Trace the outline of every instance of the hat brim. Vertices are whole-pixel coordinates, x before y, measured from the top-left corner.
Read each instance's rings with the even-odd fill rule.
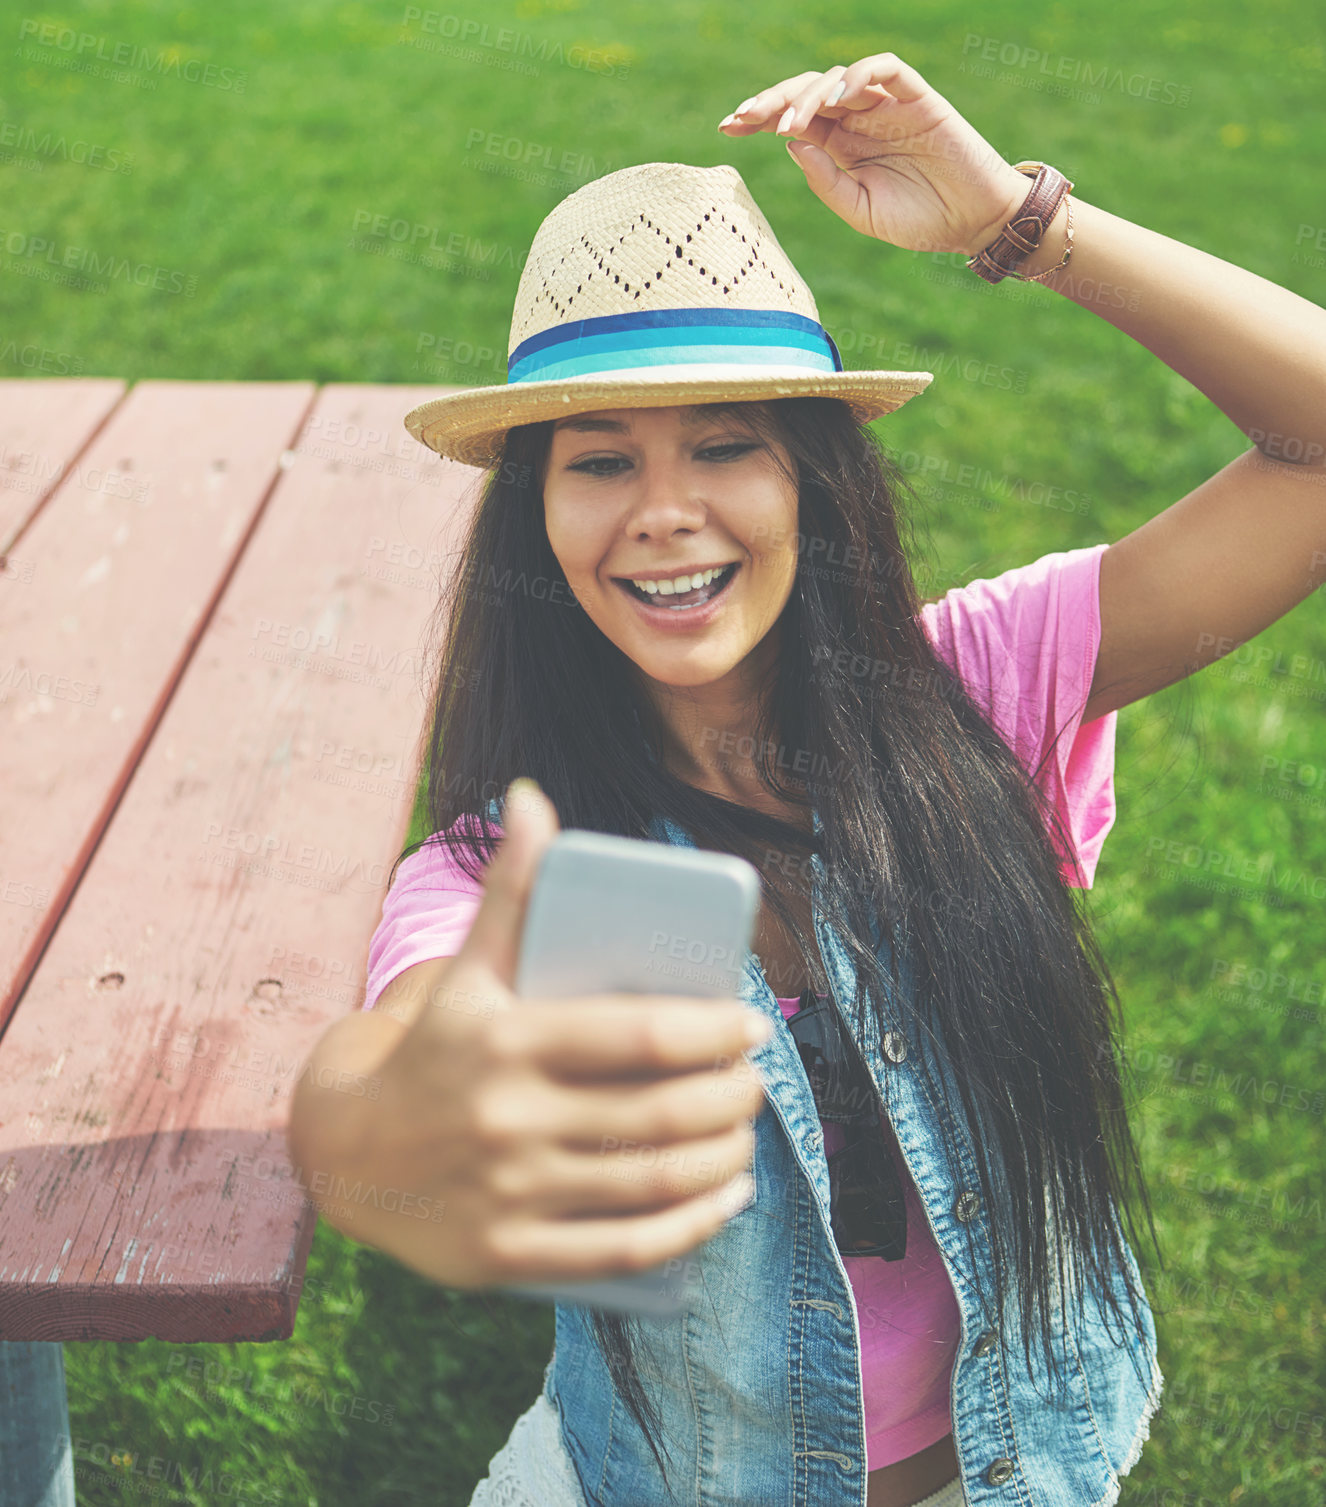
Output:
[[[784,397],[827,396],[845,400],[860,424],[893,412],[932,383],[933,373],[904,371],[850,371],[817,373],[795,368],[753,368],[748,365],[678,365],[668,377],[625,371],[461,390],[425,402],[406,413],[403,423],[413,438],[440,455],[468,465],[486,468],[498,463],[506,433],[511,427],[594,410],[728,401],[758,401]]]

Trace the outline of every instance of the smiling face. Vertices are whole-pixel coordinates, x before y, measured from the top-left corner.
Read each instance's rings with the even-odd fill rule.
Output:
[[[673,688],[701,688],[730,678],[732,693],[745,692],[777,641],[770,634],[791,593],[797,562],[798,499],[795,466],[785,445],[761,437],[731,416],[715,416],[702,406],[601,410],[556,421],[543,481],[544,515],[550,545],[577,600],[597,627],[654,682]],[[712,602],[701,609],[642,604],[627,581],[667,579],[734,562],[737,568]],[[650,602],[667,605],[671,597],[659,592]],[[770,636],[761,656],[750,656]]]

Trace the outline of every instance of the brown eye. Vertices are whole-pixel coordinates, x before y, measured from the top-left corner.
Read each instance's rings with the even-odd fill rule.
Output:
[[[754,442],[727,442],[722,444],[709,446],[696,452],[697,456],[722,464],[730,462],[748,451],[761,447]],[[584,458],[567,466],[567,470],[578,472],[594,477],[605,478],[617,474],[615,470],[605,471],[597,468],[604,466],[613,466],[619,462],[625,463],[624,458],[619,456],[599,456]]]
[[[620,457],[608,456],[590,457],[569,465],[567,469],[571,471],[581,472],[590,476],[601,477],[616,473],[610,472],[604,472],[593,468],[605,465],[611,465],[623,459]]]

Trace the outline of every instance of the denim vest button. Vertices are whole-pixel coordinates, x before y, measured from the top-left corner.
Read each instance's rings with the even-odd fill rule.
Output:
[[[979,1195],[969,1191],[961,1194],[955,1203],[953,1211],[955,1218],[962,1222],[967,1222],[975,1218],[981,1207]]]
[[[907,1046],[905,1038],[901,1032],[891,1030],[885,1032],[882,1038],[882,1050],[887,1059],[892,1063],[897,1064],[902,1062],[907,1054]]]
[[[973,1356],[979,1357],[985,1354],[995,1346],[997,1339],[995,1331],[986,1331],[977,1339],[972,1352]]]
[[[986,1471],[986,1481],[992,1485],[1000,1485],[1008,1481],[1014,1473],[1014,1464],[1012,1460],[1005,1457],[999,1457],[992,1462]]]

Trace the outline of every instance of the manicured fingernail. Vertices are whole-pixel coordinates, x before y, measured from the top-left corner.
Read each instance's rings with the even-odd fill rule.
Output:
[[[742,115],[750,108],[756,97],[750,97],[739,106],[733,113],[735,115]]]
[[[845,92],[845,84],[840,82],[833,93],[825,103],[831,106],[836,104],[842,97]]]
[[[783,134],[789,130],[791,122],[795,113],[795,107],[789,106],[780,119],[777,129],[777,134]]]
[[[726,116],[718,123],[718,127],[721,128],[734,121],[736,111]]]

